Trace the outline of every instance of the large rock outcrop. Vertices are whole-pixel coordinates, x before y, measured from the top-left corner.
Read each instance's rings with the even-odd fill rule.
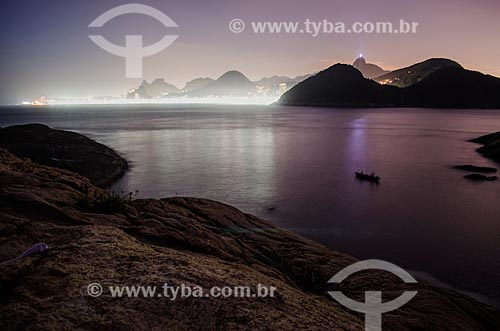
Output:
[[[120,178],[128,168],[127,161],[110,148],[94,141],[83,135],[73,132],[52,129],[45,125],[39,124],[29,124],[25,125],[18,125],[4,128],[0,128],[0,148],[5,148],[17,156],[29,158],[37,163],[56,167],[76,172],[89,178],[94,185],[103,187]]]

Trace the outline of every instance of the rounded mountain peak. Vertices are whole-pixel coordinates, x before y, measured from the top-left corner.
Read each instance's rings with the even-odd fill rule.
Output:
[[[356,68],[355,67],[351,65],[338,63],[338,64],[333,65],[324,71],[323,73],[329,75],[327,76],[333,75],[337,81],[338,78],[339,79],[362,79],[363,77],[362,73]]]
[[[236,79],[238,78],[243,79],[247,79],[247,78],[244,74],[239,71],[235,70],[231,70],[226,72],[221,76],[220,75],[219,79]]]

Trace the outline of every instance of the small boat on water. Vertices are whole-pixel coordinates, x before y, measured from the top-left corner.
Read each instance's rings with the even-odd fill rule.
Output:
[[[355,172],[355,177],[361,180],[364,180],[377,183],[380,181],[380,177],[375,175],[374,173],[368,174],[366,174],[361,171],[362,172]]]

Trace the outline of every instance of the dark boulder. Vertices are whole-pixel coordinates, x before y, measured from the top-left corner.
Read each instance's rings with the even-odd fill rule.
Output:
[[[465,175],[464,178],[475,181],[495,181],[497,180],[497,176],[487,176],[479,174],[468,174],[470,175]]]
[[[112,149],[102,144],[96,142],[83,135],[73,132],[52,129],[45,125],[39,124],[28,124],[8,127],[0,129],[0,148],[4,148],[19,157],[26,158],[43,165],[52,166],[75,172],[90,179],[94,185],[102,187],[108,185],[122,176],[128,167],[127,161],[121,157]]]

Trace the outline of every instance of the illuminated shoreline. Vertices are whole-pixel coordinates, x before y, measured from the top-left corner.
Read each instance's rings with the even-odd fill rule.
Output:
[[[269,105],[277,101],[279,97],[205,97],[203,98],[174,98],[152,99],[122,99],[100,100],[94,98],[84,99],[53,99],[47,98],[45,103],[29,102],[24,102],[17,105],[24,106],[49,106],[72,105],[143,105],[153,104],[157,105],[166,104],[213,104],[236,105]]]

